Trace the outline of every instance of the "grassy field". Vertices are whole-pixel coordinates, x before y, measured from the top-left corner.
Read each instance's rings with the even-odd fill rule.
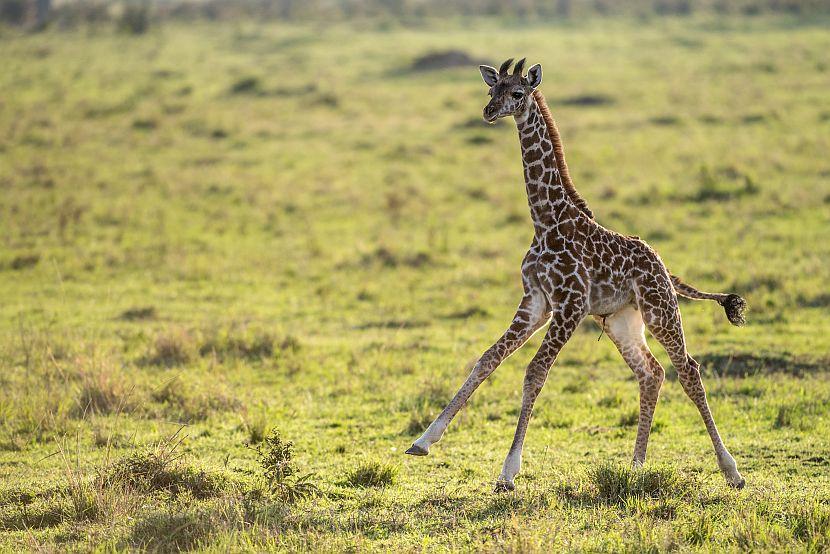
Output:
[[[490,20],[436,22],[422,27],[225,24],[164,25],[137,37],[94,28],[27,35],[0,31],[0,550],[238,550],[746,550],[830,550],[830,292],[830,65],[827,21],[697,19],[600,20],[548,26]],[[603,225],[648,240],[675,273],[701,288],[739,292],[751,303],[748,326],[734,329],[712,303],[682,304],[690,352],[702,362],[714,417],[748,484],[742,492],[726,488],[698,412],[686,398],[662,349],[652,344],[667,373],[644,471],[627,470],[636,431],[637,384],[608,339],[587,321],[563,351],[536,406],[515,494],[490,492],[515,429],[524,367],[539,344],[538,335],[485,382],[427,459],[402,454],[453,394],[476,359],[507,326],[520,296],[519,264],[532,237],[513,122],[487,127],[479,119],[488,96],[475,66],[434,71],[411,70],[417,56],[455,47],[492,64],[523,55],[545,67],[542,88],[561,128],[573,179]]]

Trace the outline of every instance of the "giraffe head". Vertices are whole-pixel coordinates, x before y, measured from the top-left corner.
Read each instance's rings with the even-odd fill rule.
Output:
[[[486,122],[493,123],[499,118],[512,115],[519,116],[525,113],[529,105],[528,98],[541,82],[542,76],[541,65],[537,64],[529,68],[527,76],[522,76],[522,71],[525,61],[524,57],[517,63],[511,75],[507,73],[513,60],[512,58],[504,62],[498,71],[492,67],[484,65],[480,65],[480,71],[485,82],[490,88],[489,92],[491,99],[483,111],[483,117]]]

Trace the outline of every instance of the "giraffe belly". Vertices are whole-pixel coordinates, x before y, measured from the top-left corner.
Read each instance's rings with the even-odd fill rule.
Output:
[[[624,307],[634,302],[634,295],[632,290],[627,290],[609,285],[592,285],[589,296],[589,314],[594,315],[606,315],[615,313]]]

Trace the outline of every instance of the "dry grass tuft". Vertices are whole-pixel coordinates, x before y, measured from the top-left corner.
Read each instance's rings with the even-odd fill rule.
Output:
[[[345,483],[350,486],[363,488],[368,487],[382,487],[393,485],[397,478],[399,467],[391,464],[375,460],[370,460],[361,464],[347,473]]]
[[[270,425],[270,421],[267,415],[263,410],[251,416],[244,416],[241,428],[246,433],[248,440],[248,444],[253,445],[259,444],[265,439],[268,434]]]
[[[198,499],[215,497],[233,488],[234,484],[226,475],[212,473],[186,465],[181,460],[183,455],[179,448],[184,439],[180,430],[152,447],[128,454],[108,466],[98,470],[97,479],[103,489],[112,489],[137,492],[144,494],[154,492],[165,492],[175,496],[183,493],[187,493]]]
[[[186,364],[195,358],[196,350],[195,344],[193,338],[190,333],[182,329],[173,329],[166,332],[158,334],[150,351],[143,359],[145,363],[151,365],[171,367]]]
[[[162,405],[162,415],[185,423],[204,420],[214,413],[235,410],[241,408],[241,401],[231,396],[219,386],[215,384],[209,385],[203,382],[197,383],[178,378],[174,378],[166,383],[163,387],[151,393],[151,399]]]
[[[242,359],[252,361],[270,358],[278,351],[287,350],[296,350],[300,345],[293,339],[286,339],[281,342],[278,338],[267,332],[246,333],[242,330],[232,328],[227,330],[214,332],[205,339],[199,348],[199,354],[203,356],[214,356],[220,360],[235,359]]]
[[[131,399],[132,389],[121,374],[111,368],[102,368],[82,374],[76,401],[76,406],[72,414],[78,417],[83,417],[88,414],[103,415],[118,413],[132,407]]]
[[[401,433],[408,435],[414,435],[423,431],[432,420],[443,408],[452,397],[451,389],[445,383],[438,381],[427,381],[422,384],[419,391],[415,394],[407,397],[401,402],[401,409],[409,412],[409,418]]]

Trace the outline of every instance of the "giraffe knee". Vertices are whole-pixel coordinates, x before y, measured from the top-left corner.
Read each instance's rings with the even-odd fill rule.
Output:
[[[657,388],[661,388],[665,378],[665,373],[662,368],[659,368],[659,371],[654,371],[653,374],[653,379],[655,380]]]
[[[687,356],[686,365],[694,371],[694,373],[698,374],[699,375],[700,368],[700,364],[692,357],[688,355]]]
[[[642,378],[640,383],[643,390],[656,394],[661,389],[664,379],[663,373],[650,373],[652,374],[647,374]]]
[[[661,389],[665,377],[665,373],[662,367],[657,360],[652,358],[653,359],[646,359],[647,370],[641,377],[640,382],[641,388],[644,390],[652,391],[656,393]]]
[[[691,383],[701,383],[700,365],[697,361],[688,356],[687,361],[682,373]]]
[[[692,398],[705,394],[700,373],[700,364],[689,355],[686,364],[682,369],[678,368],[678,377],[685,392]]]

